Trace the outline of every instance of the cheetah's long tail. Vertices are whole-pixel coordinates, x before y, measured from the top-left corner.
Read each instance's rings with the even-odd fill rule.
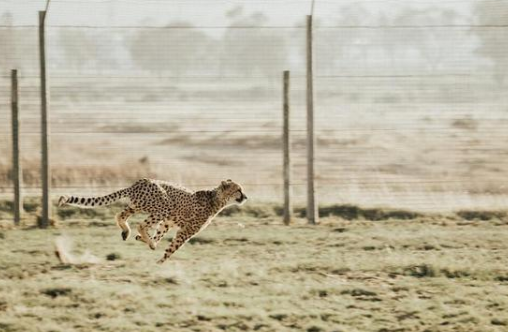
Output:
[[[127,196],[129,192],[129,187],[115,192],[105,196],[97,197],[88,197],[66,196],[61,196],[58,202],[58,206],[60,207],[66,204],[76,206],[87,208],[93,208],[93,207],[109,205]]]

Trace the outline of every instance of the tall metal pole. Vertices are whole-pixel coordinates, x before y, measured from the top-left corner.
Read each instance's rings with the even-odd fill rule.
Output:
[[[14,224],[19,225],[21,218],[21,214],[23,209],[21,195],[22,169],[21,170],[20,155],[19,128],[19,112],[18,103],[19,99],[17,70],[13,69],[11,72],[11,89],[12,133],[13,174],[14,190],[14,204],[13,208],[14,212]]]
[[[317,204],[315,194],[314,158],[315,143],[314,132],[314,118],[313,95],[313,61],[312,57],[313,53],[312,30],[312,15],[307,15],[307,43],[306,47],[307,63],[307,141],[307,214],[308,224],[316,224],[319,222],[318,217]]]
[[[289,225],[291,221],[292,217],[291,190],[290,184],[291,178],[291,165],[290,154],[291,148],[289,114],[290,116],[289,101],[289,79],[290,75],[289,71],[284,71],[283,76],[283,167],[284,189],[284,209],[283,220],[285,225]]]
[[[49,164],[49,141],[48,137],[49,133],[48,122],[48,98],[46,80],[46,65],[45,42],[45,25],[46,11],[39,11],[39,48],[40,70],[40,83],[41,105],[41,149],[42,153],[41,166],[42,190],[42,216],[39,227],[44,228],[48,227],[51,212],[50,208],[50,180],[51,178]]]

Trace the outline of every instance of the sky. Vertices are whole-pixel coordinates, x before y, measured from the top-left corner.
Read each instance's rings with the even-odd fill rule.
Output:
[[[209,35],[219,39],[231,23],[231,15],[241,10],[243,18],[253,13],[261,13],[267,17],[267,21],[262,25],[273,27],[292,27],[305,25],[305,16],[311,13],[312,0],[51,0],[46,23],[49,28],[49,41],[57,42],[52,34],[61,31],[50,27],[62,26],[67,27],[160,27],[176,22],[188,22],[203,29]],[[459,14],[460,18],[455,24],[472,24],[471,10],[478,0],[315,0],[314,17],[316,27],[337,26],[340,15],[344,23],[344,17],[354,25],[378,24],[379,17],[386,17],[389,26],[391,17],[396,17],[403,9],[451,9]],[[37,11],[45,9],[46,0],[0,0],[0,16],[7,12],[11,13],[14,26],[36,26],[38,19]],[[444,66],[452,70],[462,70],[474,67],[478,60],[471,51],[477,47],[475,37],[467,34],[454,42],[453,55]],[[387,41],[363,37],[364,33],[369,34],[369,30],[337,30],[337,34],[355,34],[357,44],[363,43],[362,38],[368,43],[379,44]],[[89,29],[85,31],[119,37],[110,29]],[[115,57],[126,60],[128,55],[122,53],[124,48],[117,48]],[[373,15],[370,23],[368,17],[362,17],[363,12],[360,8]],[[382,66],[386,62],[384,57],[378,56]],[[430,45],[431,48],[438,49],[442,45]],[[410,58],[408,54],[398,54],[403,58]],[[371,53],[371,61],[375,60],[376,53]],[[348,6],[354,10],[347,11],[343,9]],[[443,43],[448,40],[438,38]],[[434,21],[429,24],[440,24]],[[129,28],[121,31],[131,31]]]
[[[106,25],[110,26],[139,25],[155,26],[163,25],[176,20],[184,20],[196,25],[219,27],[227,25],[227,13],[232,10],[241,6],[245,12],[261,12],[269,18],[269,25],[292,26],[296,24],[303,24],[305,15],[309,15],[311,8],[311,0],[52,0],[49,7],[48,24],[53,25]],[[374,13],[381,12],[388,16],[404,8],[427,8],[431,7],[452,8],[456,11],[467,16],[476,0],[354,0],[316,0],[314,17],[325,24],[333,22],[339,13],[342,6],[351,5],[360,6]],[[0,15],[8,10],[13,16],[15,25],[28,25],[37,23],[37,11],[45,9],[46,0],[0,0]]]

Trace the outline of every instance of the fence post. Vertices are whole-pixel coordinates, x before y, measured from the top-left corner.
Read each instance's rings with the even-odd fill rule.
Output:
[[[13,163],[12,176],[14,184],[14,203],[13,207],[14,217],[14,224],[19,225],[21,218],[21,214],[23,209],[23,205],[21,197],[21,192],[22,172],[20,160],[19,124],[19,112],[18,103],[19,101],[17,69],[11,69],[11,107],[12,115],[11,113],[12,123],[12,147]]]
[[[292,217],[291,190],[290,184],[291,180],[291,164],[290,153],[291,149],[290,130],[289,115],[290,117],[289,100],[289,83],[290,71],[284,71],[283,74],[283,163],[284,193],[284,208],[283,221],[285,225],[289,225],[291,221]]]
[[[48,227],[51,210],[50,209],[50,181],[51,179],[49,165],[49,142],[48,137],[49,133],[48,126],[48,103],[46,81],[46,65],[45,42],[45,23],[46,11],[39,11],[39,48],[40,70],[40,84],[41,106],[41,145],[42,157],[41,161],[42,193],[42,217],[39,224],[39,227],[44,228]]]
[[[307,210],[306,214],[307,214],[308,223],[312,224],[316,224],[319,222],[315,193],[314,159],[315,140],[314,135],[314,119],[313,96],[313,67],[312,52],[313,54],[312,45],[312,15],[308,15],[306,29],[307,33],[306,48],[307,62],[306,60],[307,68],[307,73],[306,78],[307,82]]]

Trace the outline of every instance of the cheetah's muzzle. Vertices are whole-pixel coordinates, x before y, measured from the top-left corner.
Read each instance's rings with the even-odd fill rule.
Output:
[[[242,193],[241,192],[241,197],[237,199],[236,198],[236,202],[240,203],[240,204],[247,200],[247,196]]]

